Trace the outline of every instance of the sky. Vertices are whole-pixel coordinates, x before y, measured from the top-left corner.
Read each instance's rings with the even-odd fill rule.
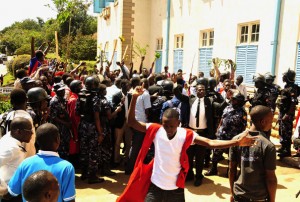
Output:
[[[57,13],[56,12],[54,8],[53,4],[51,0],[0,0],[0,30],[1,30],[6,27],[11,25],[15,22],[20,21],[22,21],[29,18],[30,19],[36,20],[37,17],[41,17],[44,21],[51,18],[56,18]],[[93,14],[92,10],[92,6],[87,13],[92,14]],[[49,4],[54,10],[50,8],[45,6],[45,5]]]

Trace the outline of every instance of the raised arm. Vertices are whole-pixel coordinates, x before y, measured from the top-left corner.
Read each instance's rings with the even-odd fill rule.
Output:
[[[128,121],[128,125],[138,131],[142,132],[146,132],[146,124],[142,122],[137,121],[135,117],[135,108],[137,99],[139,95],[142,95],[144,90],[143,87],[139,86],[137,86],[134,90],[132,94],[132,97],[129,109]]]
[[[143,62],[145,58],[145,56],[142,56],[141,59],[141,61],[139,69],[139,74],[143,73],[142,72],[143,64]]]
[[[238,139],[230,140],[212,140],[204,137],[198,136],[197,135],[193,143],[200,145],[210,148],[220,149],[221,148],[226,148],[234,146],[249,146],[253,145],[256,139],[256,137],[250,137],[246,135],[248,135],[248,131],[244,131]]]

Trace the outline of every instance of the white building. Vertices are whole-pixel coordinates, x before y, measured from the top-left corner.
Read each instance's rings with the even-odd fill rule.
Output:
[[[109,59],[114,49],[114,43],[121,36],[125,36],[125,42],[117,44],[114,61],[121,59],[126,46],[130,46],[131,36],[143,46],[149,45],[145,62],[145,67],[150,67],[154,59],[155,52],[161,53],[162,57],[156,61],[156,72],[160,72],[166,64],[170,70],[176,72],[179,68],[188,74],[192,71],[194,75],[199,71],[203,71],[207,77],[211,64],[211,59],[216,57],[226,59],[231,59],[237,63],[236,75],[243,75],[245,84],[251,84],[252,76],[256,73],[271,72],[277,76],[277,83],[282,85],[281,76],[289,68],[295,70],[297,74],[297,81],[300,85],[300,0],[181,0],[94,0],[94,12],[99,12],[98,21],[98,42],[99,48],[104,49]],[[136,69],[139,65],[140,59],[135,57],[134,64]]]

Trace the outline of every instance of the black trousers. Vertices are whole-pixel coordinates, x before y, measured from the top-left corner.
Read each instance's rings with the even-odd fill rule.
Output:
[[[164,190],[151,183],[147,195],[145,199],[145,202],[185,202],[184,189],[180,188],[173,190]]]
[[[187,176],[194,176],[193,169],[193,161],[195,157],[196,180],[204,177],[202,173],[204,164],[204,161],[206,153],[206,147],[198,145],[192,145],[188,148],[187,152],[189,160],[189,170]],[[204,137],[209,137],[207,128],[202,130],[193,130],[196,132],[201,136]]]

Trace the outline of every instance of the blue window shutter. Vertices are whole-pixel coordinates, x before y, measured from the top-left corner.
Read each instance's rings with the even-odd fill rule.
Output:
[[[254,45],[248,45],[244,46],[239,46],[237,47],[236,58],[236,63],[237,67],[236,72],[236,76],[241,75],[244,77],[244,83],[247,84],[253,85],[253,77],[256,72],[257,58],[258,46]]]
[[[199,59],[198,70],[203,72],[205,77],[210,77],[210,73],[209,75],[212,65],[211,61],[212,59],[212,54],[213,48],[200,48],[199,51]]]
[[[298,44],[298,48],[296,62],[296,81],[295,83],[299,85],[300,83],[300,41]]]
[[[110,3],[115,1],[113,0],[105,0],[105,5],[106,7],[109,6]]]
[[[183,63],[183,50],[174,50],[174,53],[173,58],[174,56],[173,63],[174,63],[173,66],[173,73],[178,73],[176,72],[180,69],[182,69]]]
[[[162,71],[162,51],[156,51],[156,53],[159,53],[161,55],[160,58],[156,59],[155,64],[155,73],[161,73]]]
[[[93,1],[94,9],[94,13],[101,13],[103,9],[105,6],[105,0],[95,0]]]

